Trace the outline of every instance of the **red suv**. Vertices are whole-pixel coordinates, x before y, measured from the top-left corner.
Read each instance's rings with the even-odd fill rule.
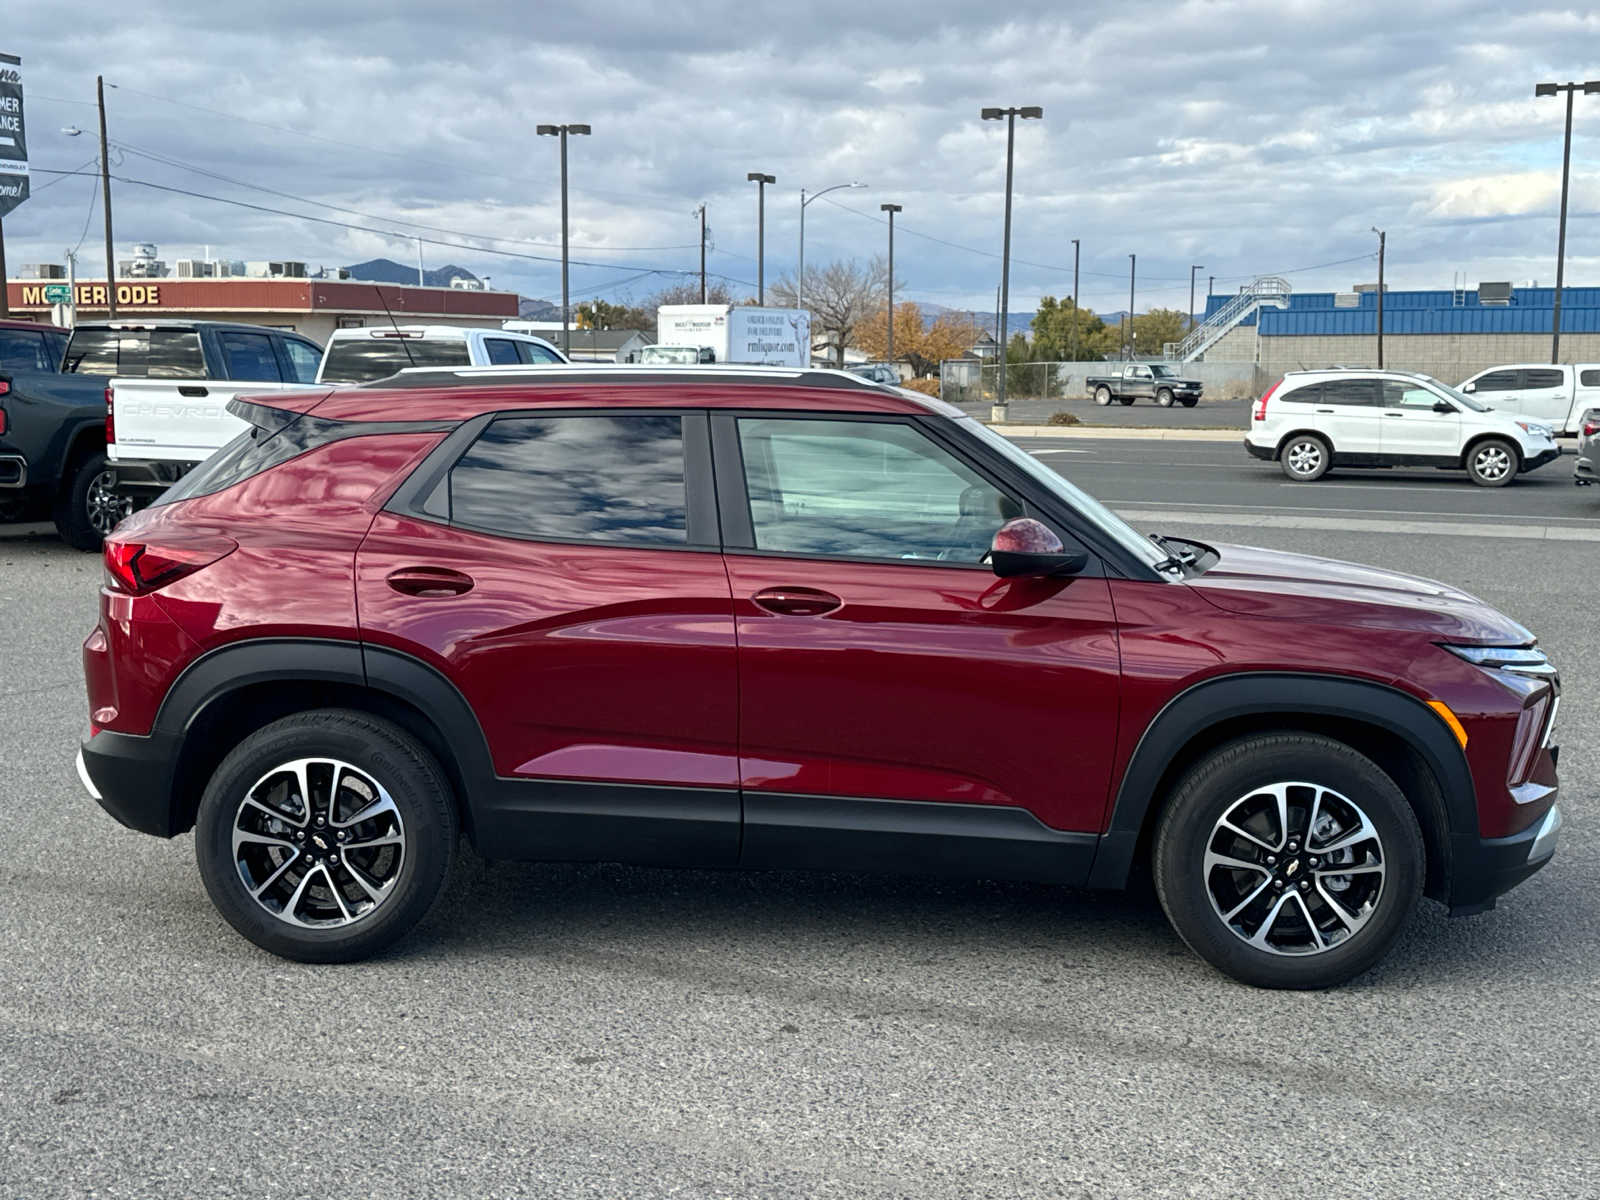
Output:
[[[253,426],[108,539],[100,621],[83,647],[92,727],[78,763],[85,787],[121,823],[163,837],[194,829],[199,869],[215,905],[241,934],[276,954],[307,961],[355,960],[391,943],[424,916],[440,891],[460,832],[486,857],[707,866],[947,873],[1118,889],[1146,863],[1172,925],[1199,955],[1241,981],[1310,988],[1347,980],[1383,955],[1424,893],[1460,913],[1480,911],[1551,858],[1560,824],[1551,730],[1560,684],[1530,632],[1467,594],[1422,579],[1311,557],[1142,535],[1031,456],[954,408],[849,375],[770,369],[555,368],[414,370],[370,386],[233,403]]]

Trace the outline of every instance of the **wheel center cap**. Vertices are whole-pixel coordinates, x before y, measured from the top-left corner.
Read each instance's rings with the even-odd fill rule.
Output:
[[[316,832],[311,835],[310,840],[313,846],[322,851],[327,851],[331,845],[324,834],[320,832]]]
[[[1290,861],[1284,869],[1284,874],[1286,878],[1292,879],[1300,872],[1302,865],[1299,859],[1297,858]]]

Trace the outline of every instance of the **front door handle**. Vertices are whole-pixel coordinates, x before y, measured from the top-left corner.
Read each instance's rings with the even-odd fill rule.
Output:
[[[385,577],[389,587],[400,594],[422,597],[439,597],[460,595],[472,590],[475,581],[466,574],[446,568],[426,566],[399,568]]]
[[[1323,408],[1316,410],[1319,414],[1333,414],[1335,410],[1331,408]]]
[[[1391,411],[1383,413],[1385,417],[1403,417],[1405,413]]]
[[[844,602],[837,596],[819,589],[797,586],[793,587],[772,587],[761,590],[751,598],[759,608],[778,615],[819,616],[838,610]]]

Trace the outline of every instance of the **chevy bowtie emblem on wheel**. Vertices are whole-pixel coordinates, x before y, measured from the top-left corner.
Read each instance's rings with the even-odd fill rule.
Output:
[[[1286,877],[1291,878],[1295,876],[1301,869],[1301,864],[1299,860],[1293,860],[1285,868],[1284,873]],[[320,838],[318,840],[320,845]]]

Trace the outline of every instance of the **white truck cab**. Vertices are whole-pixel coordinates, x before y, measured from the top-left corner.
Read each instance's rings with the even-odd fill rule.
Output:
[[[445,367],[564,363],[568,361],[555,346],[541,338],[517,331],[442,325],[398,325],[335,330],[329,338],[317,376],[317,382],[335,384],[360,383],[382,378],[409,367]]]
[[[1492,367],[1469,378],[1458,389],[1500,412],[1550,424],[1559,435],[1577,436],[1586,411],[1600,405],[1600,363],[1573,364],[1514,364]]]

